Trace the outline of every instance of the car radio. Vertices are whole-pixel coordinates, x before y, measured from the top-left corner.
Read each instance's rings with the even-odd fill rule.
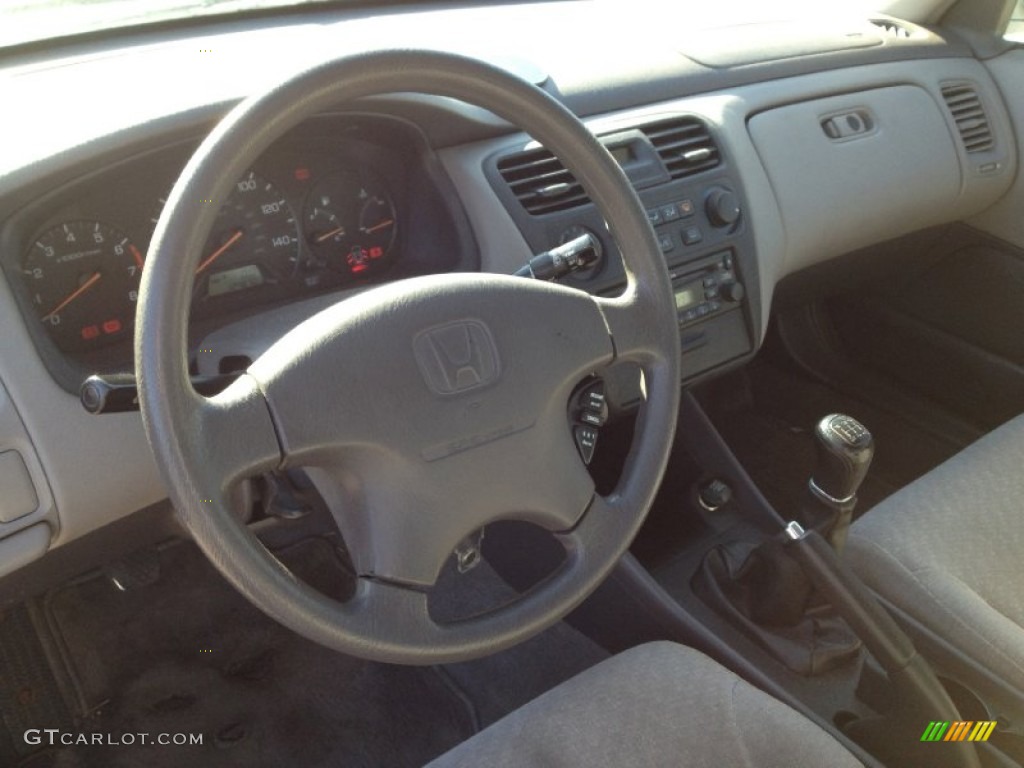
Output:
[[[718,315],[740,306],[745,294],[744,286],[739,280],[731,250],[725,250],[699,260],[674,267],[670,271],[680,327]]]

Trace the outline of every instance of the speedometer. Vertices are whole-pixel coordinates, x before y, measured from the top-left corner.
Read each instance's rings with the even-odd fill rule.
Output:
[[[103,223],[83,220],[62,223],[44,232],[33,244],[23,263],[23,272],[40,320],[60,348],[69,351],[83,350],[122,338],[132,327],[143,261],[142,253],[123,233]]]
[[[208,299],[250,288],[282,282],[293,274],[299,257],[299,240],[297,223],[289,203],[271,183],[251,171],[240,180],[219,213],[213,231],[205,246],[197,270],[197,296]]]

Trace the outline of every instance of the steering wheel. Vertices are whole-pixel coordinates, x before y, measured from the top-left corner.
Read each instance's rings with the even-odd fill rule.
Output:
[[[672,445],[679,401],[679,338],[670,282],[657,242],[638,199],[619,165],[575,116],[542,89],[481,61],[440,52],[392,51],[328,60],[240,103],[199,146],[171,192],[156,230],[141,282],[135,343],[140,406],[148,439],[177,513],[203,552],[235,588],[270,616],[313,641],[355,656],[392,663],[444,664],[485,655],[525,640],[566,615],[599,584],[625,552],[653,501]],[[186,340],[193,276],[204,242],[233,183],[274,140],[309,116],[362,96],[411,91],[450,97],[481,106],[520,126],[559,157],[598,206],[622,252],[628,284],[621,297],[601,299],[569,287],[509,276],[458,273],[414,278],[378,287],[331,306],[287,333],[217,397],[198,396],[189,381]],[[242,478],[300,465],[329,480],[328,501],[358,570],[358,586],[350,601],[335,602],[293,576],[231,512],[231,493]],[[568,554],[554,574],[509,606],[461,621],[441,625],[427,612],[428,591],[458,541],[499,518],[531,521],[556,535]],[[577,384],[619,361],[633,361],[642,369],[645,398],[621,480],[612,494],[599,496],[575,446],[565,409]]]

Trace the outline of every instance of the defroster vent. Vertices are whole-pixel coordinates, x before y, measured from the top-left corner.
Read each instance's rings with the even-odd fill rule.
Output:
[[[993,148],[994,140],[988,119],[975,88],[970,83],[947,83],[942,85],[941,92],[954,119],[965,148],[968,153],[984,152]]]

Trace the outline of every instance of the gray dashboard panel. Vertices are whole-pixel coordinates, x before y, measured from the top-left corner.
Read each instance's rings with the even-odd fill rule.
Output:
[[[0,457],[6,470],[0,473],[0,493],[3,497],[3,513],[0,525],[0,538],[6,537],[24,529],[44,522],[48,524],[41,527],[48,531],[47,542],[51,528],[55,533],[59,526],[54,500],[51,490],[38,455],[18,411],[3,385],[0,381]]]
[[[797,268],[856,249],[868,239],[883,240],[939,223],[955,208],[961,184],[961,170],[953,142],[934,98],[922,87],[901,85],[798,103],[762,112],[749,120],[750,134],[764,162],[781,210],[787,235],[787,262]],[[860,133],[846,138],[830,138],[821,124],[835,120],[860,125]]]
[[[961,182],[934,211],[934,221],[953,221],[979,213],[996,202],[1008,189],[1016,174],[1016,149],[1009,120],[992,77],[980,63],[947,50],[934,49],[935,58],[901,60],[806,73],[813,63],[800,64],[801,73],[732,87],[730,77],[702,80],[703,95],[693,95],[694,80],[689,77],[670,78],[665,50],[643,60],[656,61],[657,89],[607,75],[594,73],[573,86],[573,98],[583,105],[605,103],[614,89],[633,88],[622,100],[647,99],[649,106],[615,111],[589,121],[593,130],[603,132],[651,117],[680,111],[700,115],[715,126],[741,176],[748,200],[747,220],[754,233],[760,274],[762,329],[766,328],[775,284],[787,274],[851,249],[881,241],[900,228],[883,220],[849,235],[841,244],[812,243],[790,223],[802,213],[783,207],[748,130],[748,121],[762,113],[802,102],[895,87],[914,87],[928,92],[933,100],[929,150],[947,170],[959,161]],[[39,459],[37,487],[52,488],[54,545],[63,544],[165,497],[136,413],[96,417],[86,414],[76,399],[59,388],[42,365],[6,283],[0,279],[0,373]],[[182,124],[195,125],[195,111],[234,100],[258,78],[250,72],[233,79],[231,71],[206,80],[199,69],[185,67],[171,93],[154,91],[128,115],[111,110],[90,117],[74,136],[45,131],[28,147],[8,145],[0,154],[0,195],[9,199],[36,187],[34,160],[58,155],[69,169],[133,135],[153,141],[155,121],[176,113]],[[451,146],[440,155],[462,199],[479,243],[483,271],[509,273],[530,255],[524,240],[482,174],[482,161],[489,153],[522,140],[520,135]],[[979,85],[1007,158],[999,173],[981,177],[971,174],[941,102],[938,85],[946,79],[968,79]],[[4,84],[5,93],[30,95],[40,87],[30,70],[75,93],[74,82],[93,81],[99,71],[117,71],[122,79],[132,74],[128,61],[152,61],[141,47],[133,50],[139,60],[100,56],[78,76],[69,73],[75,67],[30,67]],[[1003,89],[1019,82],[1020,53],[991,64]],[[148,52],[171,63],[186,52],[190,41],[177,41]],[[339,28],[306,46],[313,57],[335,41]],[[1005,229],[1014,217],[1004,212],[1000,217],[980,219]],[[564,9],[551,12],[567,24],[575,15]],[[226,37],[224,51],[240,50],[241,42]],[[680,73],[693,66],[675,52]],[[842,164],[830,171],[841,176],[852,169]],[[1020,211],[1021,184],[1017,182],[1015,210]],[[942,119],[946,133],[941,140],[936,125]],[[81,148],[73,155],[62,154],[77,144]],[[261,339],[249,349],[259,349],[269,340]],[[1024,231],[1011,232],[1023,244]],[[28,134],[23,124],[15,138]],[[414,25],[416,13],[406,18]]]
[[[9,395],[9,409],[25,428],[21,434],[12,420],[4,416],[0,445],[18,448],[24,457],[40,500],[40,511],[0,527],[1,537],[43,519],[53,527],[52,547],[63,544],[167,496],[158,477],[137,413],[95,417],[87,414],[77,399],[59,387],[44,367],[5,280],[0,282],[0,363],[0,378]]]
[[[700,115],[716,128],[746,188],[748,220],[754,235],[761,290],[761,332],[766,331],[775,284],[788,274],[855,249],[873,244],[926,224],[956,220],[987,208],[1004,194],[1016,175],[1016,147],[1010,122],[992,80],[980,63],[967,59],[940,59],[871,65],[760,83],[708,94],[680,98],[636,109],[624,110],[586,121],[594,132],[607,133],[675,112]],[[946,179],[944,201],[930,210],[928,223],[920,218],[916,224],[883,207],[875,218],[851,228],[844,240],[826,237],[814,242],[791,227],[807,210],[799,200],[782,202],[747,126],[756,116],[787,105],[912,85],[927,98],[926,138],[918,137],[917,151],[933,155],[953,181]],[[521,264],[529,249],[482,173],[484,159],[498,150],[522,144],[524,136],[517,135],[442,150],[442,161],[463,195],[469,217],[482,248],[481,260],[484,271],[507,272]],[[1000,171],[985,176],[971,172],[967,157],[955,138],[955,126],[941,104],[940,82],[966,79],[974,83],[985,100],[1002,159]],[[859,159],[851,158],[821,170],[829,179],[849,177],[857,173]],[[823,178],[797,158],[790,174],[807,174],[807,181]],[[892,194],[917,194],[917,182],[898,184]],[[836,104],[874,104],[874,100],[842,97]]]
[[[1024,249],[1024,176],[1018,173],[1009,192],[990,208],[968,222],[975,226]],[[1010,118],[1018,133],[1018,137],[1024,134],[1024,48],[1017,48],[985,63],[991,73],[997,87],[1001,92],[1010,111]]]

